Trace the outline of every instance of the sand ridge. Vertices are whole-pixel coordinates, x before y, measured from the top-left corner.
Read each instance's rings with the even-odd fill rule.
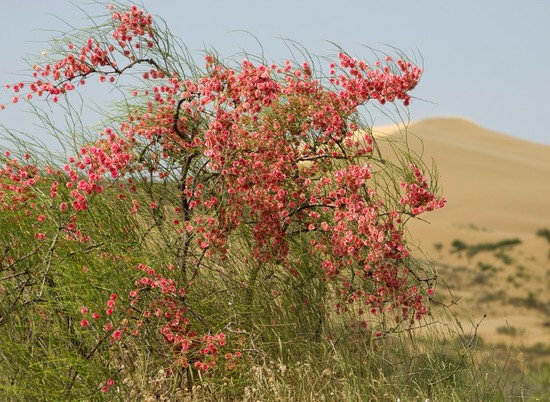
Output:
[[[429,167],[432,158],[439,173],[439,185],[448,201],[444,208],[424,216],[430,223],[419,220],[409,222],[410,237],[427,255],[437,267],[440,276],[453,291],[462,295],[457,307],[459,314],[467,320],[477,321],[487,315],[479,330],[485,340],[496,342],[550,343],[550,241],[536,234],[538,230],[550,228],[550,146],[531,142],[483,128],[471,121],[459,118],[434,118],[411,123],[407,126],[394,126],[374,127],[373,132],[383,152],[388,150],[384,143],[387,138],[406,136],[412,150],[420,154]],[[455,246],[461,243],[471,247],[460,251]]]

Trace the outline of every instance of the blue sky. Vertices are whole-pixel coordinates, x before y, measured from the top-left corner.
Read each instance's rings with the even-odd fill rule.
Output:
[[[327,41],[336,42],[351,54],[368,58],[371,54],[365,46],[386,50],[384,43],[398,48],[416,60],[422,59],[425,71],[421,83],[413,94],[420,99],[413,101],[410,108],[411,120],[441,116],[460,116],[470,119],[487,128],[533,141],[550,144],[550,4],[549,0],[469,0],[451,1],[405,0],[369,1],[283,0],[266,2],[247,0],[172,1],[146,0],[142,3],[151,12],[164,18],[174,34],[182,38],[190,49],[199,51],[207,47],[215,47],[222,56],[229,56],[243,49],[252,53],[262,52],[256,40],[241,30],[250,32],[260,40],[266,59],[279,61],[289,57],[288,50],[279,38],[286,37],[297,41],[312,53],[320,55],[334,55],[336,51]],[[45,40],[57,33],[49,30],[65,30],[64,20],[75,26],[88,26],[89,22],[81,10],[65,0],[21,0],[4,7],[0,15],[1,54],[0,69],[0,83],[18,81],[17,77],[10,74],[20,72],[26,68],[25,58],[46,48]],[[23,124],[22,107],[15,107],[0,114],[0,122],[11,126]],[[97,12],[97,6],[86,6],[86,2],[77,2],[86,10]],[[5,102],[7,94],[0,89],[0,101]],[[383,118],[377,117],[376,124],[387,124]]]

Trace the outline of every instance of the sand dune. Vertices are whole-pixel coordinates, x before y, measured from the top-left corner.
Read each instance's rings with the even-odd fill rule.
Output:
[[[511,341],[550,342],[550,243],[535,233],[540,229],[550,229],[550,146],[529,142],[483,128],[468,120],[455,118],[436,118],[411,123],[406,132],[411,147],[426,161],[433,159],[439,172],[439,184],[448,202],[445,208],[425,216],[429,223],[418,220],[410,223],[410,235],[439,267],[440,276],[464,297],[459,302],[460,313],[475,320],[484,314],[488,315],[485,325],[479,327],[483,337],[501,342],[503,337]],[[454,241],[459,240],[469,245],[491,244],[518,238],[522,244],[468,255],[466,251],[459,253],[451,247]],[[404,128],[386,126],[373,129],[394,137],[406,135]],[[517,332],[528,336],[513,337],[506,334],[505,326],[518,327]]]
[[[440,118],[426,120],[411,124],[408,129],[408,138],[412,148],[419,151],[423,148],[423,159],[434,159],[440,176],[440,185],[448,201],[447,207],[428,218],[435,224],[440,221],[448,223],[471,224],[504,232],[529,234],[542,227],[550,227],[550,146],[529,142],[485,129],[463,119]]]

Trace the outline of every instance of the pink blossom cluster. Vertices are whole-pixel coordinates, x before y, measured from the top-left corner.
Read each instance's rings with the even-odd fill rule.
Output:
[[[389,65],[384,65],[378,60],[374,68],[363,61],[351,57],[341,52],[339,55],[340,61],[340,65],[347,70],[348,74],[342,74],[331,79],[334,84],[341,86],[345,89],[344,97],[353,102],[362,103],[370,99],[378,100],[382,104],[398,100],[402,100],[405,106],[409,105],[411,98],[408,92],[416,87],[422,74],[422,70],[408,61],[400,60],[396,61],[398,73],[394,72]],[[392,58],[388,56],[386,59],[387,64],[393,62]],[[333,63],[331,72],[336,73],[336,65]]]
[[[412,178],[410,182],[403,182],[400,184],[401,188],[405,191],[405,195],[401,198],[400,203],[407,206],[411,207],[411,213],[414,215],[418,215],[424,212],[441,208],[446,204],[446,199],[436,197],[429,189],[429,184],[427,178],[423,176],[423,174],[420,169],[413,164],[409,166],[412,174]]]
[[[151,15],[146,13],[141,9],[134,5],[129,10],[118,12],[114,11],[112,15],[113,21],[117,23],[112,36],[117,41],[121,48],[125,48],[128,45],[130,45],[134,37],[144,37],[153,38],[153,32],[152,27],[153,19]],[[152,47],[154,44],[150,40],[146,42],[148,47]],[[134,45],[139,49],[139,42]],[[114,10],[112,6],[109,9]]]
[[[132,6],[129,10],[117,12],[111,7],[114,26],[112,36],[114,43],[101,44],[93,38],[88,38],[80,47],[70,42],[68,46],[68,54],[54,62],[43,65],[33,64],[33,76],[34,80],[28,83],[20,82],[13,84],[6,84],[4,88],[13,90],[12,103],[17,103],[24,88],[28,88],[28,92],[23,95],[29,100],[35,95],[40,96],[51,95],[51,100],[55,103],[59,101],[61,95],[76,89],[76,85],[84,85],[87,77],[94,73],[98,75],[100,82],[107,82],[107,76],[111,75],[108,80],[112,84],[115,80],[114,75],[118,75],[121,71],[118,67],[115,57],[116,53],[120,53],[129,59],[135,61],[135,57],[128,47],[139,49],[141,45],[141,38],[146,38],[145,43],[148,48],[153,48],[152,15],[146,14],[136,6]],[[0,109],[5,109],[6,105],[1,103]],[[136,38],[140,38],[136,43],[131,42]],[[46,57],[49,52],[42,52]]]
[[[116,62],[113,61],[110,54],[115,48],[103,49],[94,39],[89,38],[79,51],[76,51],[75,46],[71,44],[67,45],[71,53],[54,63],[41,66],[37,64],[33,65],[34,71],[32,76],[36,79],[28,84],[29,91],[25,97],[30,100],[35,93],[37,96],[52,95],[52,101],[55,103],[59,101],[59,96],[75,89],[77,85],[85,85],[85,77],[100,70],[97,68],[108,66],[116,69]],[[26,84],[20,83],[13,86],[14,92],[19,92]],[[16,94],[12,100],[13,104],[19,100]]]
[[[143,314],[143,319],[156,319],[160,326],[160,330],[166,342],[172,346],[174,354],[176,360],[185,367],[192,364],[195,369],[206,371],[214,367],[221,348],[226,346],[225,333],[212,334],[208,333],[202,335],[195,331],[189,316],[189,308],[180,301],[186,296],[186,287],[179,287],[176,281],[171,278],[166,278],[147,265],[139,264],[136,269],[143,272],[143,276],[136,281],[137,288],[130,292],[131,305],[138,306],[140,295],[149,290],[158,292],[160,296],[152,298]],[[137,333],[137,328],[133,334]],[[141,325],[142,320],[138,321]]]
[[[129,328],[127,319],[122,320],[119,325],[114,325],[114,319],[113,319],[117,303],[118,294],[112,293],[109,298],[104,309],[105,320],[102,320],[102,314],[96,311],[92,313],[87,306],[82,306],[80,311],[83,317],[80,321],[80,326],[83,328],[88,328],[92,326],[94,322],[98,322],[104,332],[110,334],[110,338],[111,342],[120,341],[124,334],[128,332]],[[132,334],[137,336],[137,331]],[[90,317],[92,321],[89,320]]]
[[[428,313],[421,287],[410,285],[409,251],[405,241],[402,214],[417,215],[443,206],[445,201],[431,192],[428,181],[419,168],[411,164],[411,179],[401,184],[404,194],[399,202],[406,210],[396,211],[375,188],[371,161],[374,140],[368,133],[358,140],[358,108],[373,99],[383,104],[399,100],[407,105],[423,71],[406,60],[378,62],[373,67],[342,52],[338,64],[332,62],[328,82],[316,77],[308,63],[297,66],[287,60],[283,66],[256,64],[246,59],[236,68],[226,66],[212,55],[206,55],[204,72],[195,78],[181,78],[177,71],[164,71],[154,62],[128,50],[136,37],[145,38],[148,49],[156,50],[152,17],[133,5],[129,11],[113,11],[115,44],[100,44],[90,37],[80,51],[70,44],[68,54],[55,63],[36,67],[29,94],[51,94],[53,103],[87,77],[97,75],[101,81],[118,76],[139,63],[150,64],[150,69],[141,76],[152,88],[130,92],[134,96],[148,99],[132,109],[118,127],[105,129],[95,143],[85,145],[60,169],[42,169],[8,158],[0,173],[0,201],[3,209],[26,207],[40,176],[51,177],[50,198],[65,219],[63,228],[69,239],[89,243],[90,237],[78,228],[78,216],[93,207],[93,197],[112,189],[131,215],[150,214],[159,219],[162,199],[149,199],[146,204],[136,198],[136,178],[148,178],[150,184],[163,183],[177,190],[175,214],[168,222],[185,250],[191,250],[196,275],[204,258],[223,260],[230,251],[230,236],[244,224],[252,230],[250,258],[258,264],[274,263],[291,273],[297,270],[290,255],[292,238],[306,236],[310,254],[320,257],[318,268],[340,297],[334,308],[342,312],[355,302],[373,316],[389,313],[398,321],[419,318]],[[114,341],[121,341],[128,332],[136,336],[144,319],[155,319],[160,332],[181,363],[203,371],[212,368],[226,342],[224,333],[200,333],[193,325],[186,298],[190,282],[186,273],[171,269],[170,276],[162,275],[144,263],[135,268],[142,273],[126,301],[135,309],[142,301],[145,288],[152,294],[134,329],[121,320],[119,325],[109,318],[103,327]],[[119,302],[115,292],[108,300],[104,314],[111,318]],[[115,45],[129,64],[120,68],[114,60]],[[82,328],[89,328],[88,310],[83,308]],[[47,223],[48,216],[35,212],[38,224]],[[18,94],[27,85],[21,82],[11,87]],[[95,312],[91,320],[99,320],[102,314]],[[37,231],[37,238],[45,239],[45,234]],[[225,358],[233,362],[236,356],[231,354]]]
[[[5,151],[4,155],[5,159],[4,167],[0,167],[0,210],[4,209],[9,210],[16,210],[26,205],[35,197],[32,193],[31,189],[36,183],[40,181],[40,169],[36,166],[27,162],[31,155],[26,154],[24,162],[14,158],[9,151]]]

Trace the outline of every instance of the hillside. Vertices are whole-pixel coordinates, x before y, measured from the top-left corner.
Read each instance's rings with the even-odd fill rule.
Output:
[[[433,159],[439,172],[439,184],[448,201],[446,207],[426,216],[430,223],[418,220],[410,224],[410,236],[438,269],[439,277],[446,282],[452,292],[451,297],[445,289],[439,292],[446,302],[457,302],[456,310],[465,321],[478,322],[487,314],[478,330],[484,340],[492,342],[519,343],[529,346],[550,341],[550,240],[536,233],[550,228],[550,147],[525,141],[480,127],[470,121],[454,118],[437,118],[411,123],[406,131],[412,149],[421,154],[426,161]],[[375,128],[375,132],[393,136],[405,135],[403,128]]]

